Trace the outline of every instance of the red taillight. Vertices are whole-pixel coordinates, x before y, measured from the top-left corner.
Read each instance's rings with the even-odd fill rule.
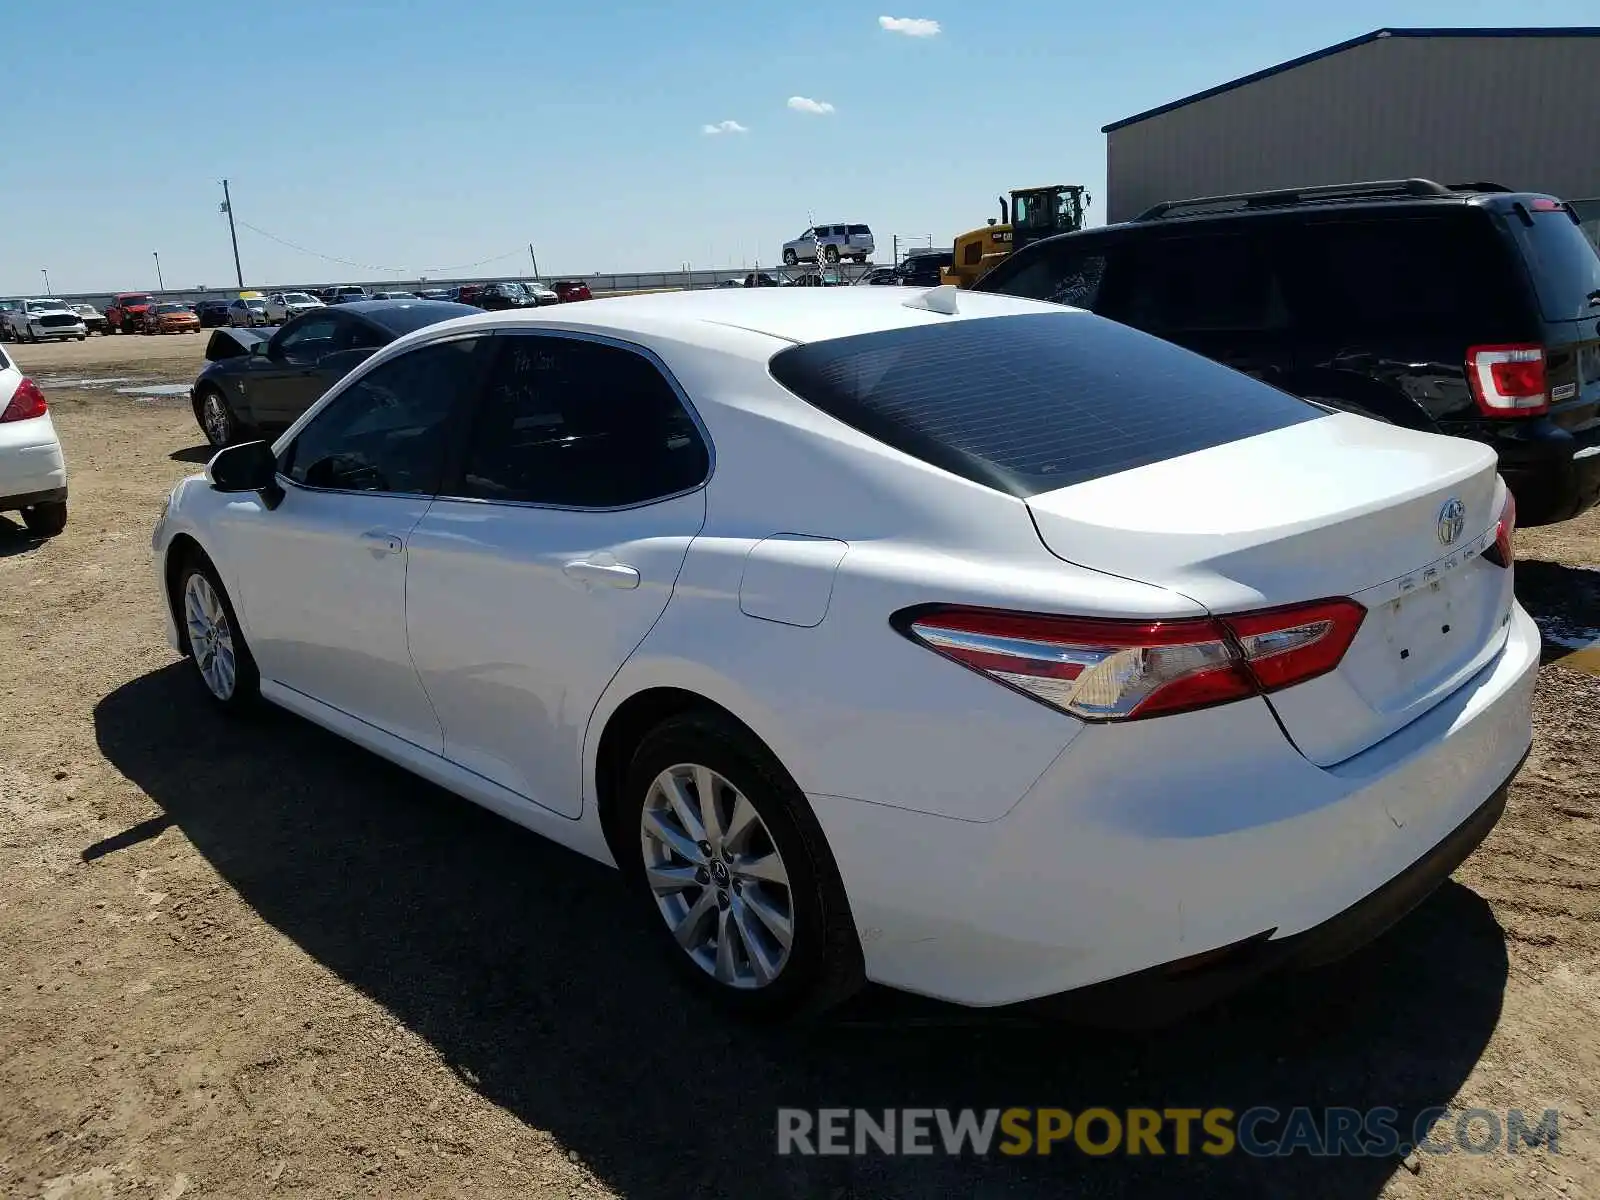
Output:
[[[1548,410],[1545,351],[1539,344],[1476,345],[1467,350],[1467,374],[1469,386],[1481,412],[1489,417],[1515,417],[1540,415]]]
[[[10,401],[0,416],[0,423],[36,418],[46,414],[47,406],[44,395],[37,385],[29,378],[23,378],[17,387]]]
[[[899,614],[893,623],[902,633],[942,655],[1040,701],[1089,721],[1129,720],[1202,708],[1285,688],[1336,668],[1361,625],[1366,609],[1352,600],[1338,599],[1225,617],[1152,622],[1063,617],[985,609],[936,607]]]
[[[1564,205],[1559,201],[1547,198],[1536,198],[1531,201],[1530,207],[1533,212],[1557,212],[1564,211]]]
[[[1514,497],[1508,490],[1500,518],[1497,523],[1493,545],[1483,551],[1482,557],[1501,567],[1509,568],[1514,561],[1514,535],[1516,523],[1516,507]]]

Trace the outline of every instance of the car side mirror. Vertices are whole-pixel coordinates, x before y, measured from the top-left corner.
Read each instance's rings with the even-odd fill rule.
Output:
[[[269,509],[276,509],[286,494],[277,482],[277,463],[270,444],[262,439],[226,447],[216,453],[207,465],[205,473],[208,482],[214,490],[224,493],[257,492]]]

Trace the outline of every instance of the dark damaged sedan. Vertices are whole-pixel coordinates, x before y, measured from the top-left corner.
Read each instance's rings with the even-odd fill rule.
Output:
[[[218,448],[292,425],[331,385],[371,354],[399,337],[423,327],[462,316],[479,315],[479,309],[463,304],[419,299],[358,301],[309,311],[271,331],[241,328],[218,328],[205,349],[207,362],[190,391],[195,415],[208,442]]]

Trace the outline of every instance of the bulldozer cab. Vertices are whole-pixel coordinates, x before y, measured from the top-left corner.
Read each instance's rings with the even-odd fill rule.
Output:
[[[1088,198],[1085,189],[1078,185],[1054,185],[1046,187],[1011,191],[1011,251],[1015,251],[1034,241],[1082,228]]]

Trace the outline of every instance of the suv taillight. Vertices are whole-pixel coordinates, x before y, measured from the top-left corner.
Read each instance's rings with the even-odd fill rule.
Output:
[[[1482,557],[1501,567],[1510,567],[1514,561],[1514,535],[1516,523],[1516,506],[1513,494],[1508,490],[1501,514],[1496,527],[1493,545],[1483,551]]]
[[[1003,685],[1087,721],[1131,720],[1207,707],[1278,690],[1312,679],[1337,668],[1365,618],[1366,608],[1351,599],[1331,599],[1222,617],[1152,622],[1055,616],[986,609],[935,606],[896,614],[893,626],[912,640]]]
[[[1481,412],[1486,416],[1498,418],[1536,416],[1547,412],[1549,406],[1546,376],[1546,359],[1543,345],[1523,344],[1473,346],[1467,350],[1467,377],[1474,398]]]
[[[45,415],[48,410],[44,395],[35,382],[25,376],[18,385],[10,401],[0,415],[0,423],[31,419]]]

